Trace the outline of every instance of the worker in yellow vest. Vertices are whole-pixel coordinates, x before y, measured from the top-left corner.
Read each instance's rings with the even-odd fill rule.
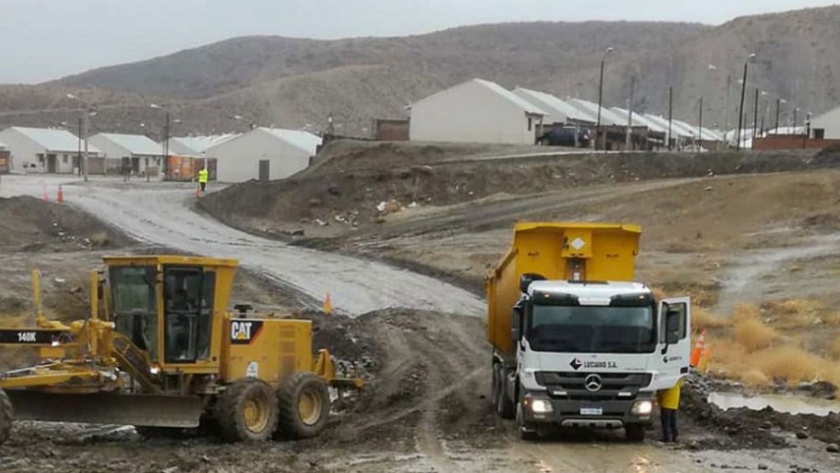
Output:
[[[208,172],[205,166],[198,173],[198,180],[200,185],[201,191],[203,194],[205,192],[206,186],[208,179]]]
[[[657,396],[657,400],[660,407],[660,413],[662,429],[662,441],[666,443],[671,442],[676,442],[678,436],[677,417],[680,401],[681,387],[683,383],[682,377],[673,388],[658,391]]]

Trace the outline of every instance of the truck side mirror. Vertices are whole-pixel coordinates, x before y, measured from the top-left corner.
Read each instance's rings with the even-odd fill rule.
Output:
[[[511,315],[511,335],[513,340],[518,342],[521,338],[521,323],[523,311],[523,306],[518,305],[513,308]]]

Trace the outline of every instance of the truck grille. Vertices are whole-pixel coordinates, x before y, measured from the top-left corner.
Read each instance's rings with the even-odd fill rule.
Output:
[[[536,372],[535,377],[537,382],[546,387],[550,397],[557,399],[592,401],[623,400],[631,400],[635,399],[640,389],[649,385],[651,381],[652,375],[648,373],[629,374],[625,373],[569,372]],[[600,379],[601,388],[594,390],[587,389],[586,385],[587,379],[591,379],[589,375],[597,375]]]

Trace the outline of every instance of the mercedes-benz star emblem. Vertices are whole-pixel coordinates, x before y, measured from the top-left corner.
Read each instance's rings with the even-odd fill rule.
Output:
[[[602,387],[602,380],[600,376],[596,374],[590,374],[585,378],[584,383],[585,387],[588,391],[593,392],[599,391]]]

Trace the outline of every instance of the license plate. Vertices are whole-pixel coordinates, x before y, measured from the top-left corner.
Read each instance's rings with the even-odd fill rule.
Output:
[[[599,407],[600,408],[581,408],[580,410],[580,414],[582,415],[593,416],[599,416],[603,415],[603,409]]]

